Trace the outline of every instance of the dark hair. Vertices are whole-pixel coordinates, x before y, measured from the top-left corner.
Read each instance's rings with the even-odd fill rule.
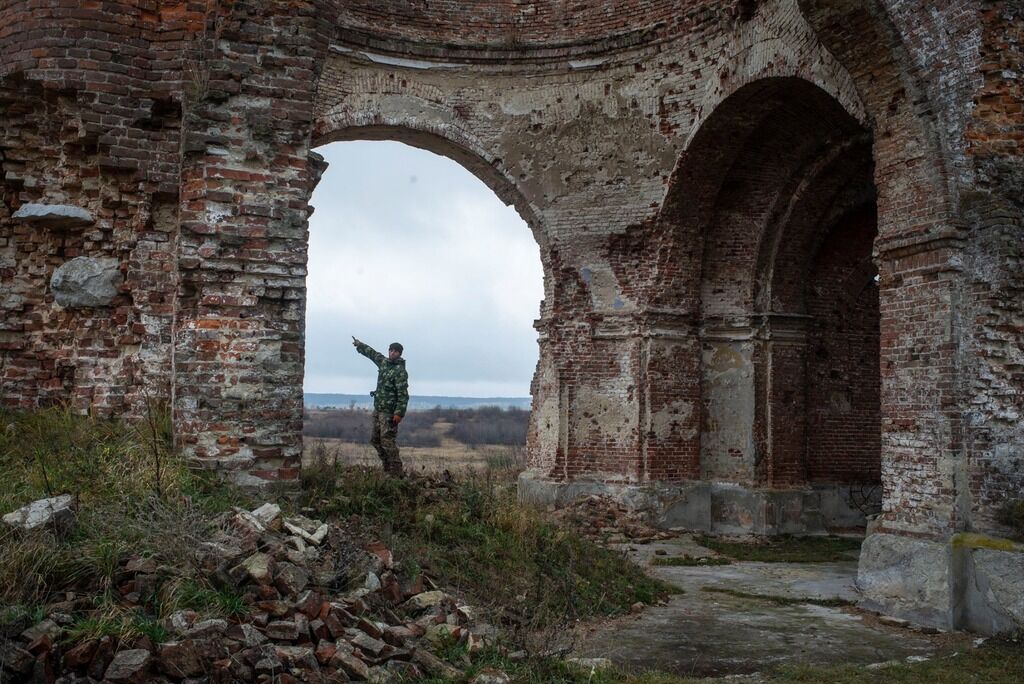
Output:
[[[393,350],[397,350],[401,354],[403,353],[404,349],[401,344],[397,342],[392,342],[389,347],[389,351]]]

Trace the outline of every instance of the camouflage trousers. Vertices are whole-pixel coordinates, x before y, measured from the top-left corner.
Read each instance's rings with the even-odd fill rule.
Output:
[[[398,427],[392,422],[392,414],[388,413],[374,412],[372,434],[370,442],[376,450],[385,471],[391,475],[402,476],[403,467],[396,441]]]

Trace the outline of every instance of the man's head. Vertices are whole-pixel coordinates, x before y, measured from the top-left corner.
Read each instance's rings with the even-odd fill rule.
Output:
[[[402,345],[397,342],[393,342],[389,347],[388,352],[389,359],[393,361],[401,357],[402,353],[404,349]]]

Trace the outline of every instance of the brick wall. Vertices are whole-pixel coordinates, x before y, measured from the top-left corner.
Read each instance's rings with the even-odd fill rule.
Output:
[[[833,228],[818,252],[808,283],[807,313],[812,317],[808,335],[806,396],[807,424],[807,477],[812,482],[875,483],[880,480],[880,408],[878,287],[871,251],[876,232],[876,218],[872,210],[848,217]]]
[[[177,193],[180,114],[176,92],[181,63],[173,61],[184,35],[174,22],[162,23],[155,3],[119,2],[84,6],[55,2],[6,2],[0,12],[0,159],[3,176],[3,206],[0,210],[0,273],[5,284],[0,299],[0,375],[5,405],[26,406],[68,401],[77,409],[106,413],[140,410],[149,398],[166,401],[169,393],[171,322],[173,318],[175,205]],[[110,306],[99,309],[64,309],[55,303],[48,284],[55,268],[78,255],[117,259],[125,283]],[[11,215],[26,203],[69,204],[87,209],[96,220],[92,225],[71,229],[53,229],[13,219]],[[177,4],[163,2],[160,12],[174,13]]]

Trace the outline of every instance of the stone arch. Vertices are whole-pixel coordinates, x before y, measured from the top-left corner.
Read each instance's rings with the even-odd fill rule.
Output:
[[[514,208],[530,229],[539,246],[544,276],[544,306],[549,306],[554,300],[550,245],[542,218],[543,214],[520,189],[501,158],[490,151],[471,130],[461,124],[457,109],[443,102],[437,93],[426,92],[416,95],[381,92],[365,92],[329,107],[315,117],[310,148],[338,141],[355,140],[389,140],[401,142],[451,159],[474,175],[492,190],[502,202]]]
[[[513,207],[528,226],[539,248],[545,298],[539,303],[542,309],[551,306],[556,278],[552,261],[553,251],[540,215],[519,189],[502,167],[502,160],[489,153],[472,134],[464,129],[444,122],[444,117],[409,117],[396,112],[386,116],[378,112],[371,115],[334,111],[316,120],[310,149],[334,142],[362,140],[382,140],[400,142],[451,159],[471,173],[495,193],[505,204]],[[550,448],[549,442],[558,439],[557,429],[553,435],[539,425],[538,413],[550,410],[551,403],[558,400],[557,390],[552,390],[553,363],[548,347],[539,344],[539,356],[531,390],[533,405],[530,418],[530,441]],[[308,187],[311,198],[315,182]]]
[[[783,0],[770,12],[755,12],[736,28],[728,56],[717,63],[718,78],[708,78],[684,147],[689,148],[709,117],[718,110],[720,105],[744,88],[760,81],[777,78],[799,78],[818,87],[838,102],[862,125],[867,125],[868,114],[852,78],[843,66],[819,40],[798,7],[797,0]]]

